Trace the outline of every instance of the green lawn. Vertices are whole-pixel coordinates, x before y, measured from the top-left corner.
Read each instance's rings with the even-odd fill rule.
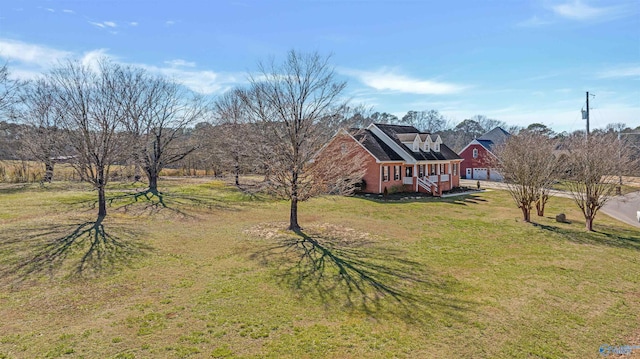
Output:
[[[596,233],[585,233],[583,221],[569,199],[551,198],[545,218],[534,217],[535,225],[523,223],[507,192],[495,191],[447,199],[382,202],[365,198],[323,197],[300,204],[301,235],[285,232],[289,203],[243,193],[220,182],[185,180],[161,181],[162,196],[136,194],[135,185],[113,185],[108,217],[96,224],[93,192],[83,185],[55,183],[49,187],[9,185],[0,188],[0,358],[553,358],[598,358],[600,345],[639,345],[640,333],[640,231],[599,214],[595,222]],[[571,224],[556,223],[552,218],[563,211]]]

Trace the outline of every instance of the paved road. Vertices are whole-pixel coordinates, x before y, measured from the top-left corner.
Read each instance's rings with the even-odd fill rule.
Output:
[[[636,192],[633,192],[624,196],[617,196],[610,199],[601,210],[604,213],[618,220],[640,228],[640,224],[637,219],[637,211],[640,211],[640,191]],[[485,181],[480,181],[481,185],[481,188],[490,188],[507,190],[507,186],[503,183],[499,182]],[[475,188],[477,184],[477,180],[468,180],[460,179],[460,185]],[[570,198],[571,196],[567,193],[563,191],[557,191],[553,190],[552,195],[559,197],[563,197]]]
[[[637,218],[637,211],[640,211],[640,192],[633,192],[623,196],[617,196],[610,199],[602,209],[602,211],[612,217],[640,228],[640,223]]]

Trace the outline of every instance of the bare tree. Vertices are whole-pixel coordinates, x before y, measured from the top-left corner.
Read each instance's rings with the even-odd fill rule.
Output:
[[[14,105],[20,100],[19,91],[24,83],[18,80],[10,78],[10,74],[9,69],[6,63],[0,66],[0,119],[5,118],[12,118],[14,114],[13,113]]]
[[[214,107],[215,117],[217,124],[215,128],[216,150],[221,153],[220,158],[223,164],[228,164],[233,170],[235,181],[235,185],[239,186],[239,178],[241,167],[245,160],[251,156],[251,153],[255,152],[252,144],[258,142],[252,141],[252,137],[256,137],[250,126],[248,110],[242,99],[241,92],[236,90],[227,92],[216,100]]]
[[[539,216],[544,216],[544,207],[549,197],[549,188],[557,178],[557,166],[558,162],[553,153],[556,144],[548,137],[539,133],[525,132],[518,135],[511,136],[504,144],[497,147],[495,151],[496,157],[496,166],[504,177],[508,190],[515,202],[522,212],[524,221],[530,222],[531,211],[535,203]]]
[[[122,124],[126,115],[125,109],[119,104],[118,97],[124,93],[116,78],[120,67],[116,65],[101,59],[95,71],[78,62],[70,62],[53,70],[45,77],[54,90],[55,112],[60,113],[60,125],[65,137],[64,144],[73,157],[71,163],[82,180],[91,183],[98,193],[98,216],[103,217],[107,215],[105,189],[109,181],[111,166],[124,158],[125,150],[129,143],[122,132]]]
[[[242,98],[256,123],[255,130],[259,131],[261,143],[268,148],[265,159],[270,175],[269,189],[275,194],[290,200],[291,204],[290,209],[289,230],[299,231],[298,216],[298,203],[318,193],[323,185],[327,183],[327,179],[322,180],[316,175],[320,173],[319,163],[314,163],[314,158],[320,149],[326,145],[344,118],[341,113],[344,106],[340,97],[347,83],[336,80],[327,58],[316,54],[301,54],[291,50],[282,64],[278,65],[272,62],[267,66],[260,64],[260,75],[250,76],[250,88],[242,93]]]
[[[630,148],[613,133],[605,134],[592,134],[586,138],[582,136],[573,136],[569,141],[567,170],[567,186],[573,199],[584,215],[586,230],[593,231],[593,222],[598,212],[615,194],[619,170],[626,169],[631,170],[636,167],[630,158]]]
[[[196,149],[197,145],[195,141],[188,141],[188,128],[206,115],[207,107],[203,98],[189,91],[180,85],[161,77],[154,77],[148,74],[142,69],[130,67],[120,67],[117,75],[117,82],[122,91],[116,100],[121,107],[125,109],[126,115],[121,121],[128,133],[133,136],[132,149],[134,160],[145,171],[149,184],[149,191],[157,193],[157,183],[160,172],[167,166],[182,160]]]
[[[405,124],[411,125],[417,128],[421,131],[432,133],[439,132],[445,130],[447,126],[447,120],[436,110],[433,109],[428,111],[408,111],[406,115],[402,117],[402,122]]]
[[[44,79],[39,79],[27,84],[24,91],[23,102],[19,116],[26,126],[23,127],[21,146],[21,150],[25,158],[35,160],[44,164],[45,168],[45,175],[42,181],[49,182],[53,181],[54,170],[54,166],[59,157],[64,146],[62,139],[61,129],[62,113],[56,105],[55,90],[53,86]]]
[[[470,119],[478,123],[482,129],[482,132],[488,132],[495,128],[495,127],[499,127],[506,128],[506,123],[502,121],[495,119],[488,118],[487,116],[483,115],[475,115]]]

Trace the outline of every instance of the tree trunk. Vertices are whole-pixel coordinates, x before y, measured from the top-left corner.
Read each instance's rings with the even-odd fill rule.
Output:
[[[240,169],[239,165],[236,164],[234,168],[235,180],[235,185],[238,186],[239,186],[239,173]]]
[[[48,162],[45,162],[45,174],[44,181],[50,183],[52,182],[54,173],[54,162],[50,161],[46,161]]]
[[[536,207],[537,215],[541,217],[545,216],[544,215],[544,213],[546,201],[539,199],[540,200],[536,201]]]
[[[106,206],[106,200],[105,189],[103,184],[99,184],[98,189],[98,206],[99,210],[98,211],[98,217],[103,217],[107,215]]]
[[[158,173],[152,169],[150,168],[145,169],[149,184],[149,189],[148,187],[149,192],[153,193],[157,193],[157,191]]]
[[[523,221],[529,223],[530,221],[530,209],[526,206],[523,205],[519,208],[521,208],[523,215]]]
[[[149,176],[149,190],[154,193],[157,192],[157,174],[153,174]]]
[[[292,196],[291,200],[290,215],[290,221],[289,228],[287,229],[294,231],[300,231],[301,229],[298,223],[298,201],[297,196]]]
[[[585,227],[587,231],[593,231],[593,218],[586,218],[586,220]]]
[[[291,187],[291,200],[290,215],[290,219],[289,230],[296,231],[300,231],[301,229],[298,223],[298,197],[297,184],[298,174],[294,170],[292,174]]]

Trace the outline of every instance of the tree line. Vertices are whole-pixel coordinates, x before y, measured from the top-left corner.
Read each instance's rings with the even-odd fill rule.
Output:
[[[342,95],[347,83],[337,79],[327,57],[290,51],[282,63],[258,63],[258,71],[251,75],[247,86],[235,88],[216,98],[204,97],[167,78],[152,74],[138,67],[119,64],[103,59],[92,66],[71,60],[28,82],[11,79],[6,64],[0,68],[0,119],[7,119],[0,122],[0,159],[20,159],[37,161],[45,166],[44,183],[54,180],[56,163],[63,161],[71,165],[81,180],[90,183],[98,193],[98,213],[102,218],[107,212],[105,189],[112,179],[114,165],[131,166],[146,177],[149,193],[158,194],[158,178],[163,168],[188,165],[193,167],[210,169],[213,173],[232,172],[237,186],[241,172],[265,175],[263,186],[266,191],[291,202],[289,230],[301,230],[297,220],[298,203],[322,192],[351,193],[363,176],[363,162],[358,157],[356,147],[345,144],[336,152],[320,158],[316,156],[341,127],[366,127],[369,123],[390,123],[411,125],[424,132],[438,133],[453,150],[460,150],[473,139],[498,126],[517,134],[514,139],[535,134],[537,146],[513,140],[519,152],[506,146],[496,166],[502,168],[508,181],[518,184],[521,178],[509,172],[509,153],[515,152],[514,166],[530,166],[522,158],[535,158],[532,148],[545,149],[538,159],[540,167],[549,158],[550,148],[562,143],[578,134],[556,134],[544,125],[535,123],[525,129],[507,126],[504,122],[478,115],[454,125],[436,110],[409,111],[401,119],[389,113],[374,112],[362,106],[350,107]],[[532,203],[543,208],[549,185],[561,172],[576,175],[581,168],[548,164],[548,168],[530,167],[525,170],[537,176],[534,190],[524,186],[516,187],[529,192],[515,199],[528,222]],[[621,129],[626,126],[616,124],[607,129]],[[593,203],[593,196],[585,201]]]
[[[258,75],[249,78],[249,86],[234,89],[216,99],[205,98],[164,77],[153,75],[141,68],[119,64],[103,59],[92,66],[75,61],[68,61],[32,81],[22,82],[10,79],[6,65],[2,69],[0,100],[2,116],[11,120],[2,122],[2,149],[5,157],[33,160],[44,164],[46,171],[43,182],[53,181],[55,165],[63,160],[71,165],[81,180],[91,184],[97,193],[99,219],[107,215],[106,187],[111,182],[114,165],[132,165],[146,175],[149,193],[158,194],[158,176],[163,169],[181,162],[195,160],[201,164],[233,169],[237,183],[241,169],[248,166],[252,172],[265,174],[264,189],[275,196],[291,201],[290,230],[300,230],[297,218],[298,203],[322,192],[349,193],[362,176],[362,161],[356,161],[355,148],[344,148],[330,156],[331,161],[314,157],[339,129],[347,124],[344,112],[347,107],[342,95],[346,83],[337,80],[327,57],[290,51],[283,63],[260,63]]]

